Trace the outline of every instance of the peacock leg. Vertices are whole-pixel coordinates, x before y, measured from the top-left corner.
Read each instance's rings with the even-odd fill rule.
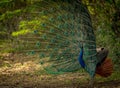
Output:
[[[94,77],[91,77],[90,80],[88,87],[89,88],[94,88]]]

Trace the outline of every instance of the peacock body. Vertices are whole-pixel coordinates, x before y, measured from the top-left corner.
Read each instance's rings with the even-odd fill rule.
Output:
[[[27,19],[27,22],[30,22],[31,20],[35,20],[37,24],[29,25],[29,29],[26,29],[26,32],[22,35],[18,35],[17,40],[16,48],[19,52],[24,53],[28,55],[32,55],[39,56],[40,60],[40,63],[44,68],[47,72],[54,74],[58,74],[66,72],[72,72],[77,70],[81,68],[82,67],[89,73],[91,77],[94,77],[96,70],[96,66],[97,64],[100,60],[97,58],[96,43],[90,16],[86,6],[79,2],[75,0],[44,0],[39,3],[38,4],[39,9],[31,11],[28,13],[33,15],[30,19]],[[34,30],[33,27],[37,27]]]

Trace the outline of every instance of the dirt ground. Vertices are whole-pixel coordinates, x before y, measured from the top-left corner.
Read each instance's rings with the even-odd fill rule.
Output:
[[[6,54],[2,56],[0,60],[0,88],[88,88],[89,81],[89,77],[87,73],[81,73],[77,72],[75,73],[71,73],[60,75],[57,76],[53,75],[44,74],[44,72],[40,71],[41,67],[39,64],[37,58],[35,61],[35,58],[30,59],[26,58],[26,60],[24,57],[16,55],[6,55]],[[103,81],[96,79],[98,80],[95,80],[94,88],[120,88],[120,80],[116,79],[111,80]]]
[[[60,80],[56,77],[46,77],[45,79],[45,76],[41,77],[43,76],[35,75],[21,75],[15,74],[17,75],[1,75],[0,78],[0,88],[88,88],[88,83],[86,83],[78,81],[78,79],[74,79],[68,80],[69,79],[64,80]],[[94,88],[120,88],[120,80],[113,80],[115,81],[99,82],[95,83]]]
[[[58,80],[58,78],[52,77],[54,78],[49,77],[45,77],[47,78],[37,75],[20,75],[16,74],[18,75],[1,75],[0,78],[0,88],[86,88],[88,87],[88,83],[84,83],[79,81],[75,79],[69,80],[70,81],[66,80]],[[116,80],[112,81],[102,82],[95,83],[95,88],[120,88],[120,80]]]

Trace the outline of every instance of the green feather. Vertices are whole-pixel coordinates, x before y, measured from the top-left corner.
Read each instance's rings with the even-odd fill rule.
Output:
[[[81,3],[79,3],[75,0],[43,0],[37,4],[37,8],[33,7],[35,8],[33,12],[32,11],[28,14],[31,14],[31,19],[27,22],[26,23],[26,29],[29,29],[30,32],[20,36],[18,36],[19,44],[19,46],[16,46],[16,50],[20,51],[24,53],[27,53],[27,55],[33,55],[37,57],[39,54],[40,60],[40,64],[48,73],[55,74],[62,74],[65,72],[73,72],[79,69],[82,69],[78,61],[78,58],[82,45],[84,50],[83,59],[85,61],[86,67],[85,65],[85,69],[92,77],[94,76],[97,62],[96,49],[96,43],[90,16],[88,11],[86,7]],[[47,63],[46,67],[44,67],[44,63],[45,64]],[[37,23],[33,24],[32,25],[33,21]],[[36,21],[37,18],[37,22]]]

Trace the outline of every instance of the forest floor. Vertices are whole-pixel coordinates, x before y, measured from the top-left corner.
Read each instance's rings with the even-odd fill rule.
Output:
[[[2,54],[1,56],[0,54],[0,88],[87,88],[89,83],[89,77],[87,73],[83,72],[84,73],[77,72],[73,73],[69,73],[61,75],[49,75],[44,73],[44,71],[40,71],[41,67],[38,60],[34,58],[28,59],[27,57],[26,59],[19,55],[6,54]],[[102,78],[97,76],[95,80],[96,80],[95,83],[94,88],[120,88],[120,75],[116,76],[116,73],[113,78],[113,76],[112,76],[108,78]]]

